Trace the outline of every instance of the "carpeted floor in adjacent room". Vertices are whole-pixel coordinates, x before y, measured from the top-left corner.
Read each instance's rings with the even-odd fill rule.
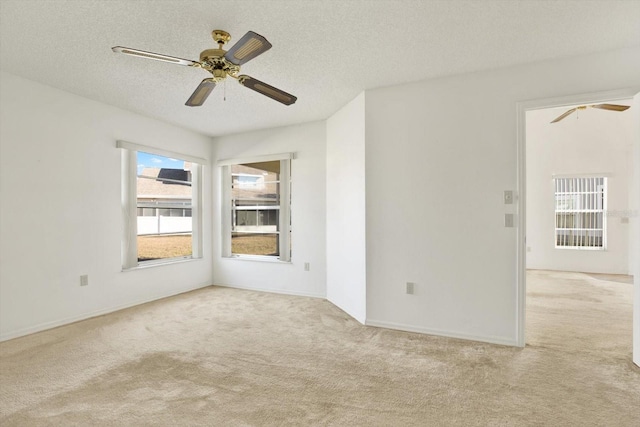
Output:
[[[640,369],[631,363],[631,285],[618,277],[538,271],[528,273],[527,347],[523,349],[408,333],[362,326],[325,300],[211,287],[0,344],[0,426],[255,426],[314,425],[351,426],[640,426]]]

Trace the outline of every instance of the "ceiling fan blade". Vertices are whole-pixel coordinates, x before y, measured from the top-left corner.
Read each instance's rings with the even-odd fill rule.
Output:
[[[247,62],[270,49],[273,46],[264,37],[254,32],[248,31],[225,55],[226,59],[236,65],[241,65]]]
[[[572,108],[561,115],[559,116],[551,122],[549,123],[554,123],[558,122],[574,112],[579,108]]]
[[[590,105],[591,107],[601,109],[615,111],[624,111],[631,107],[630,106],[614,104],[596,104],[594,105]]]
[[[201,106],[206,100],[216,85],[215,81],[211,78],[207,78],[202,81],[184,105],[189,106]]]
[[[166,55],[149,52],[125,47],[120,46],[112,47],[112,51],[117,53],[121,53],[134,56],[150,59],[182,65],[187,66],[198,66],[201,64],[195,61],[184,59],[179,58]]]
[[[286,105],[291,105],[297,101],[297,97],[251,77],[246,75],[242,75],[238,77],[238,81],[244,86],[273,99]]]

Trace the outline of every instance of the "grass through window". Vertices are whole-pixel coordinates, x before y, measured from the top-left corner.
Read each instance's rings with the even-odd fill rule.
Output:
[[[146,261],[166,258],[187,257],[192,255],[192,234],[182,234],[178,235],[159,235],[137,236],[138,252],[138,261]]]
[[[277,256],[278,254],[278,243],[277,234],[248,234],[232,233],[232,254],[268,255]]]

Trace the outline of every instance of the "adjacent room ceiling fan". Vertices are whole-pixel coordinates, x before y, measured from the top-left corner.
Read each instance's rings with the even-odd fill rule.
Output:
[[[619,112],[627,110],[629,106],[613,104],[594,104],[590,105],[584,105],[580,106],[570,109],[549,123],[555,123],[560,121],[574,112],[587,109],[588,107],[607,110],[613,111],[617,111]]]
[[[286,105],[290,105],[296,102],[297,97],[246,75],[239,75],[241,65],[247,62],[270,49],[272,45],[262,36],[252,31],[247,32],[236,44],[227,51],[222,48],[231,38],[230,34],[221,30],[213,30],[212,35],[213,39],[220,46],[216,49],[207,49],[201,52],[199,61],[190,60],[119,46],[111,48],[114,52],[186,66],[204,69],[213,75],[203,80],[184,105],[191,106],[201,106],[205,101],[218,82],[225,80],[227,76],[234,78],[241,84],[246,87]]]

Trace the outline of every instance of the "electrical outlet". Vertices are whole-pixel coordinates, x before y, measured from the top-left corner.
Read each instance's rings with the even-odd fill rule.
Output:
[[[415,284],[411,282],[407,282],[406,285],[406,294],[414,294],[414,292]]]
[[[310,271],[310,264],[309,262],[305,262],[304,265],[304,270],[306,271]]]
[[[88,279],[88,275],[81,275],[80,278],[80,286],[87,286],[89,283]]]

